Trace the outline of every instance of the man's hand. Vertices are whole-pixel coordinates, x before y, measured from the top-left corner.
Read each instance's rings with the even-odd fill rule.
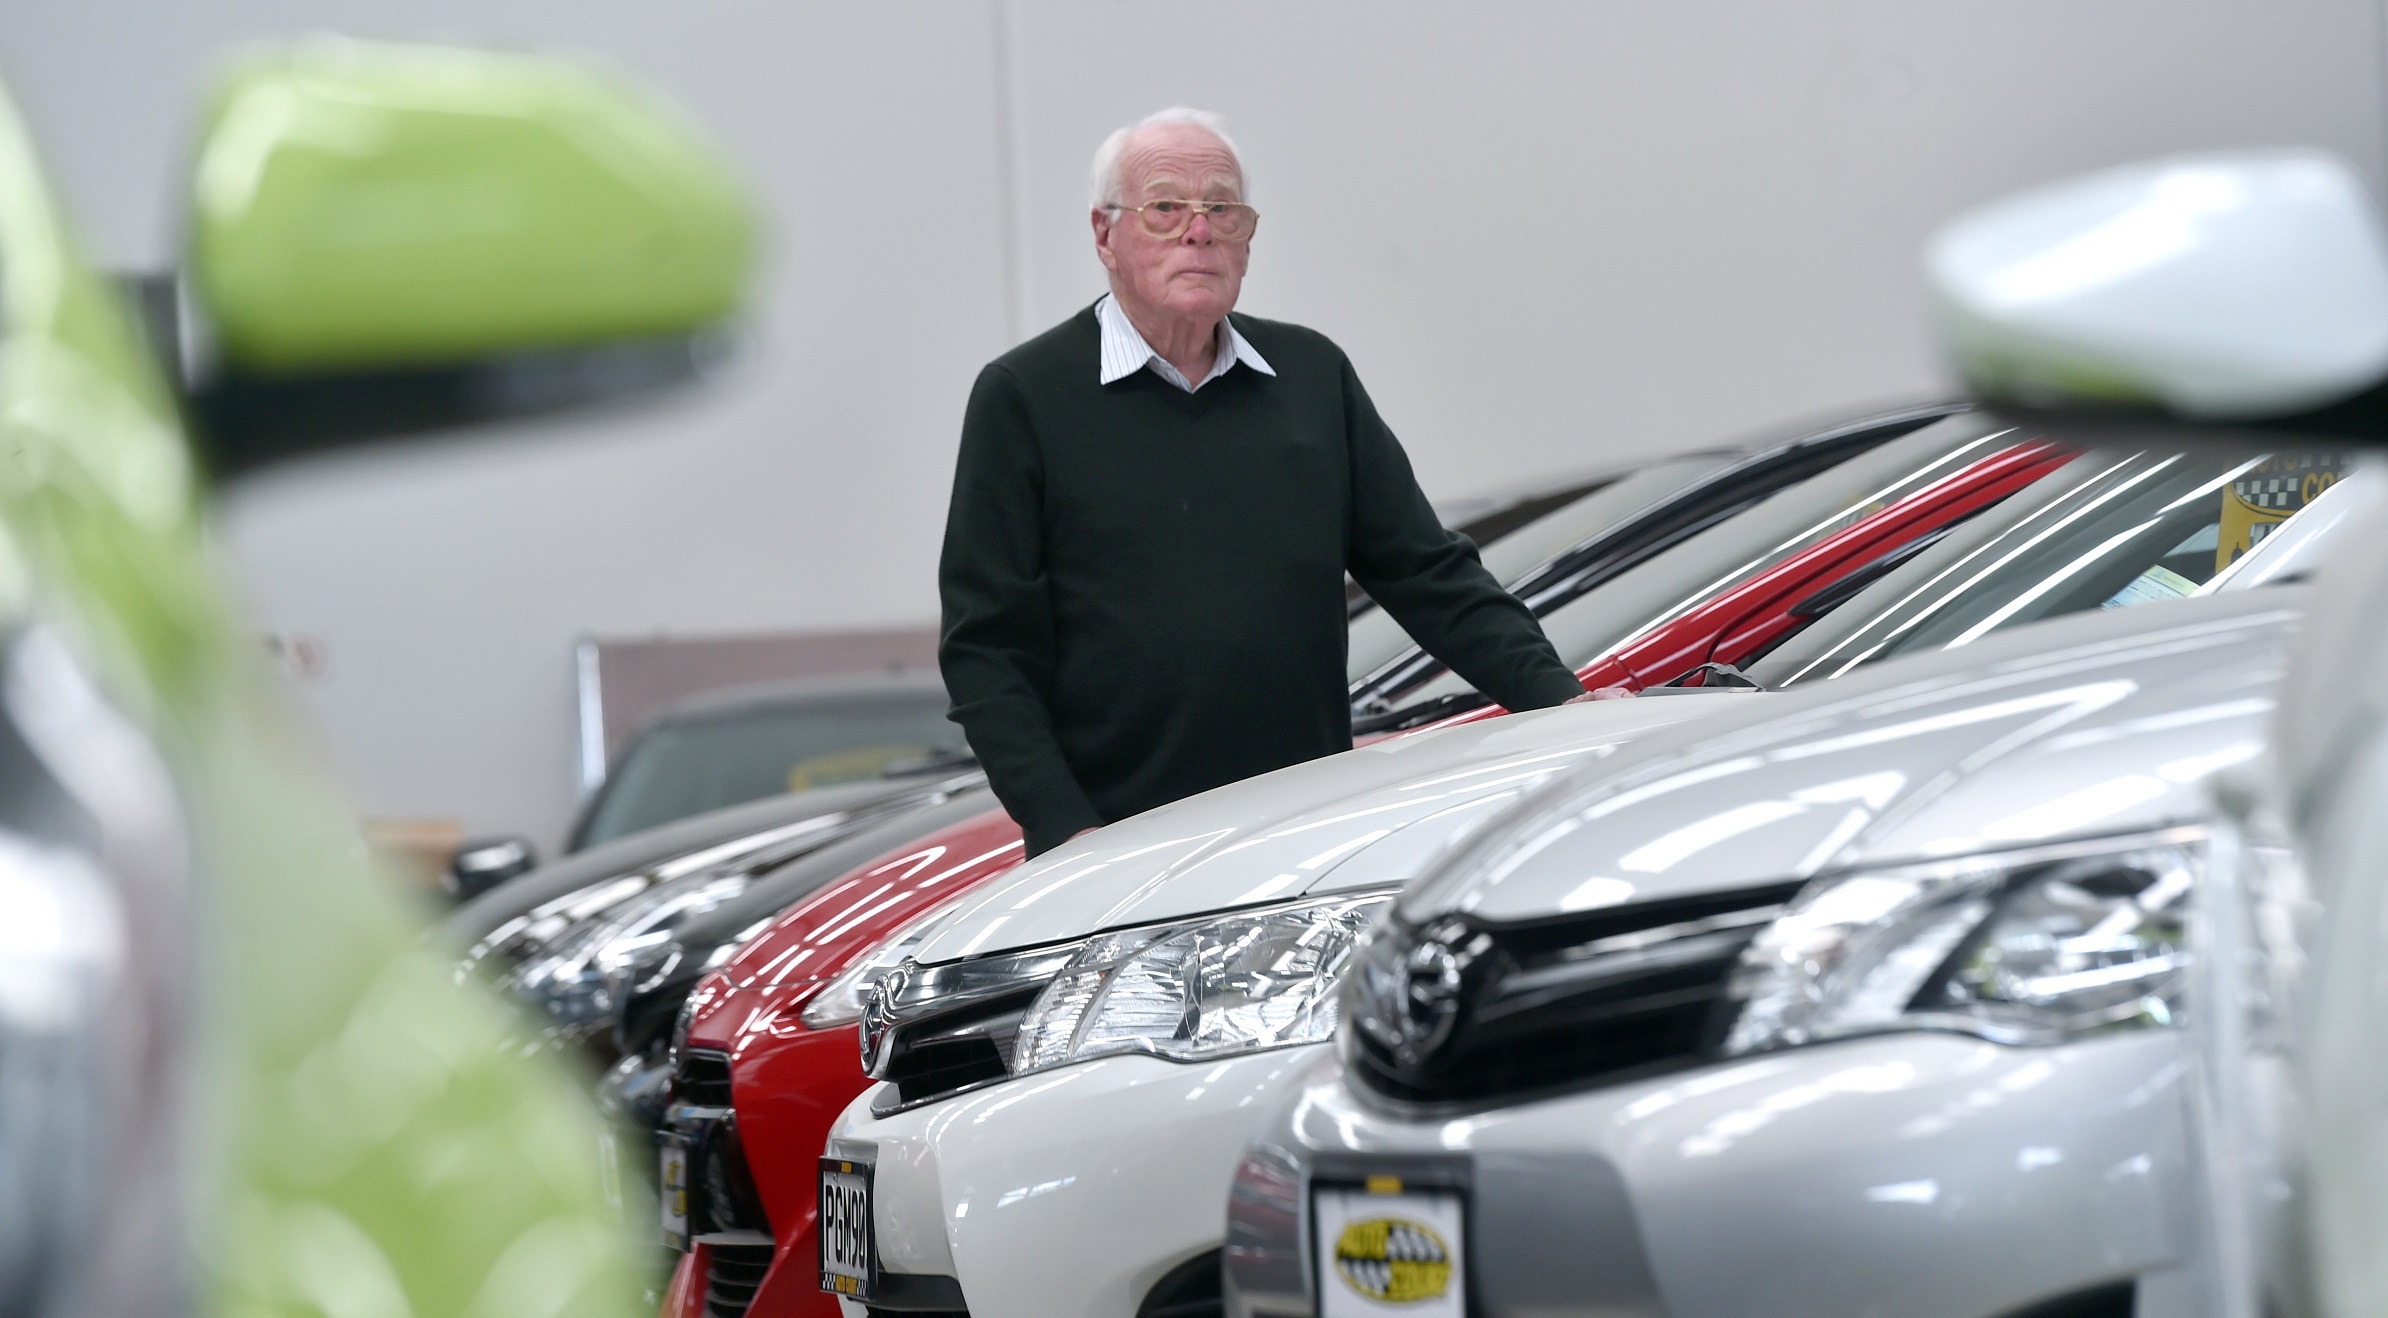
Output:
[[[1636,697],[1637,693],[1634,689],[1622,686],[1606,686],[1590,690],[1562,702],[1569,705],[1594,701],[1630,698]]]

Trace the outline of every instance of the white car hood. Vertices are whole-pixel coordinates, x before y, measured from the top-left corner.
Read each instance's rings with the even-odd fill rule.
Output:
[[[2207,817],[2206,777],[2259,755],[2285,648],[2303,592],[2274,589],[2059,620],[1777,696],[1765,709],[1731,709],[1701,723],[1697,740],[1657,737],[1552,784],[1401,899],[1413,920],[1455,910],[1494,925],[1637,901],[1805,878],[1823,871],[2005,849],[2070,838],[2133,832]]]
[[[956,905],[916,953],[924,964],[1077,938],[1108,928],[1149,923],[1313,893],[1405,882],[1423,872],[1453,845],[1535,787],[1654,730],[1780,699],[1774,695],[1718,692],[1595,702],[1502,717],[1387,740],[1222,787],[1121,821],[1040,856]]]

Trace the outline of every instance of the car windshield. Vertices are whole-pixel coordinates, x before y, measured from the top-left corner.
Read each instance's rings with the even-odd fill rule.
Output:
[[[2197,594],[2337,483],[2347,469],[2342,453],[2320,449],[2249,455],[2242,450],[2137,448],[2088,450],[2054,474],[1958,528],[1745,668],[1769,687],[1836,676],[1862,664],[1923,650],[1961,646],[1992,632],[2070,613],[2138,606]]]
[[[620,759],[574,840],[576,850],[684,817],[785,792],[876,777],[900,762],[965,751],[962,731],[946,718],[947,702],[942,692],[931,690],[736,706],[663,719],[636,738]]]
[[[1742,455],[1734,453],[1701,453],[1658,461],[1617,480],[1597,485],[1520,524],[1507,526],[1474,524],[1460,528],[1478,542],[1481,560],[1492,577],[1506,588],[1559,552],[1596,535],[1641,510],[1726,467]],[[1415,642],[1384,609],[1374,607],[1352,618],[1347,649],[1347,685],[1360,680],[1400,653],[1414,648]]]
[[[1541,618],[1543,628],[1565,662],[1579,668],[1683,614],[1731,585],[1780,562],[1901,499],[1977,461],[2032,438],[1977,414],[1963,414],[1932,423],[1826,469],[1676,544],[1635,567],[1557,603]],[[1454,710],[1475,694],[1465,679],[1439,668],[1400,695],[1400,708],[1384,720],[1395,723],[1407,711]]]

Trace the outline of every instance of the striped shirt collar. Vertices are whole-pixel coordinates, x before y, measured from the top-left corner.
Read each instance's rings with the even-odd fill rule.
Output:
[[[1175,386],[1190,393],[1226,374],[1240,360],[1260,373],[1274,377],[1277,373],[1247,339],[1224,317],[1218,326],[1219,343],[1212,368],[1200,383],[1190,383],[1182,372],[1156,353],[1149,345],[1111,295],[1106,293],[1095,306],[1101,329],[1100,384],[1109,385],[1147,367]]]

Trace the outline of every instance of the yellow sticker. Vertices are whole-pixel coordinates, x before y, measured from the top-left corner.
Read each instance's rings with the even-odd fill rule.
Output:
[[[880,744],[840,750],[810,757],[791,766],[786,777],[786,791],[795,792],[816,787],[876,778],[891,764],[901,760],[916,759],[931,753],[932,748],[920,745]]]
[[[1363,1296],[1384,1303],[1410,1303],[1441,1298],[1449,1288],[1453,1260],[1447,1243],[1433,1228],[1406,1218],[1379,1217],[1354,1221],[1343,1228],[1335,1245],[1335,1267],[1346,1284]]]
[[[2333,455],[2293,454],[2270,458],[2241,473],[2222,491],[2215,570],[2222,570],[2261,541],[2264,536],[2320,496],[2340,479],[2342,461]]]
[[[1402,1192],[1403,1182],[1400,1177],[1388,1175],[1372,1175],[1366,1178],[1365,1187],[1368,1193],[1380,1195],[1398,1194]]]

